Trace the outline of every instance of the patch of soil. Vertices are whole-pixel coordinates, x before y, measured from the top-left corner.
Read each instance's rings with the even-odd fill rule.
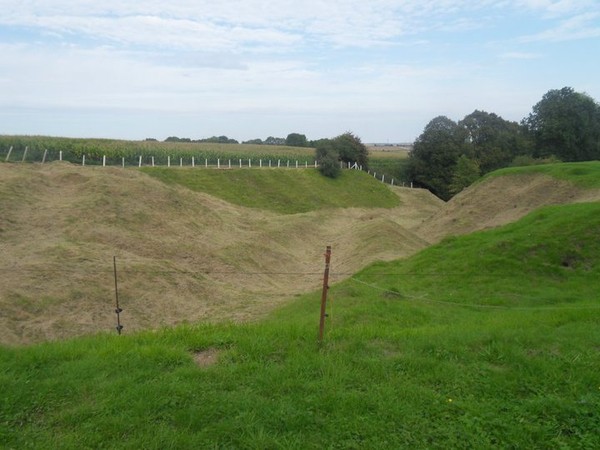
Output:
[[[218,359],[220,353],[218,349],[212,348],[208,348],[210,349],[206,349],[199,351],[194,351],[193,356],[194,362],[200,367],[208,367],[213,365],[217,363]]]

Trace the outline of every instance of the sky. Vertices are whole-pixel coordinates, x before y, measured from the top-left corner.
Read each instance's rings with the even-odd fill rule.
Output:
[[[0,134],[16,134],[133,139],[180,137],[195,139],[224,135],[240,141],[299,133],[310,139],[333,137],[350,130],[367,143],[401,143],[415,141],[430,120],[441,114],[457,121],[477,109],[495,113],[508,120],[521,121],[548,90],[569,86],[600,101],[600,0],[467,0],[208,0],[0,0]]]

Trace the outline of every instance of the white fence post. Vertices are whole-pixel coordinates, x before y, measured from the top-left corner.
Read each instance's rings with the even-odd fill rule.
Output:
[[[271,162],[271,160],[269,160],[269,168],[271,168],[272,167]]]
[[[252,167],[251,163],[251,159],[248,159],[248,167],[251,168]]]
[[[278,160],[278,169],[280,166],[281,160]]]
[[[151,158],[152,167],[155,167],[155,159],[153,155]]]
[[[228,168],[231,169],[231,161],[229,158],[228,163]]]
[[[382,175],[382,179],[381,180],[383,184],[385,181],[385,175]]]
[[[220,169],[220,160],[218,157],[217,162],[217,168]]]
[[[296,169],[298,169],[298,160],[296,160]]]
[[[13,150],[13,146],[11,146],[8,151],[7,155],[5,159],[5,162],[8,162],[12,151]]]
[[[209,159],[205,158],[205,168],[208,168],[208,160]]]
[[[85,155],[82,155],[82,166],[85,166]]]
[[[184,158],[180,157],[180,167],[183,167],[183,159]]]
[[[169,154],[167,162],[168,167],[171,167],[171,158]]]
[[[59,161],[62,161],[63,159],[63,151],[61,151],[63,150],[59,151]]]
[[[260,159],[259,162],[259,167],[262,168],[262,159]]]
[[[122,167],[125,168],[125,157],[122,157]]]
[[[191,158],[191,163],[193,169],[195,166],[195,158],[193,155]]]
[[[394,180],[392,177],[391,184],[393,187],[394,185]]]
[[[48,150],[46,149],[45,149],[42,160],[42,164],[44,164],[46,160]]]
[[[106,155],[103,155],[103,167],[106,167]]]
[[[242,168],[242,159],[239,159],[239,167]]]
[[[28,151],[28,146],[26,146],[24,152],[22,159],[22,162],[25,162],[27,153]]]

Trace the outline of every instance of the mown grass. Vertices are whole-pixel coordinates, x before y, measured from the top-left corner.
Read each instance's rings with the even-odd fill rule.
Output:
[[[316,345],[320,293],[303,296],[259,323],[242,325],[192,325],[119,337],[106,335],[29,347],[0,349],[0,381],[4,391],[0,405],[0,445],[9,448],[588,448],[600,448],[600,380],[596,369],[600,366],[600,263],[600,203],[546,208],[504,228],[447,240],[404,261],[376,264],[331,288],[324,345]],[[218,363],[204,368],[194,364],[194,351],[219,349]],[[335,280],[335,247],[331,266]]]
[[[355,171],[342,171],[341,175],[335,179],[324,177],[315,169],[290,170],[260,169],[203,170],[164,168],[143,168],[144,172],[165,182],[178,184],[193,190],[210,194],[237,205],[268,210],[286,214],[300,213],[325,208],[338,207],[342,208],[355,207],[381,207],[388,208],[398,206],[399,198],[384,185],[363,172]]]
[[[544,174],[559,179],[568,181],[585,188],[600,188],[600,161],[586,161],[588,162],[567,163],[547,164],[518,167],[505,168],[491,173],[483,178],[502,176],[509,174],[517,174],[515,175],[538,173]]]

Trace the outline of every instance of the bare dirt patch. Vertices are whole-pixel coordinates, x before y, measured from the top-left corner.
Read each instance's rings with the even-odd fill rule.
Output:
[[[219,350],[214,348],[207,349],[201,350],[193,352],[193,357],[194,361],[198,366],[203,368],[211,366],[217,363],[219,355]]]

